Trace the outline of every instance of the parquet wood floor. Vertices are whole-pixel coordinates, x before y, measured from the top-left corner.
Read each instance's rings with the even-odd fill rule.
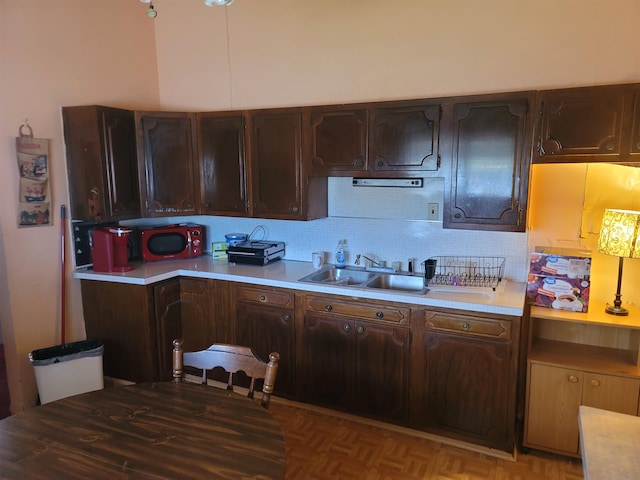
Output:
[[[393,480],[416,479],[459,480],[583,480],[582,466],[579,460],[541,453],[517,454],[517,460],[496,457],[427,439],[419,434],[408,433],[406,429],[386,428],[377,422],[360,421],[357,417],[332,414],[324,410],[292,403],[272,400],[270,410],[282,426],[287,452],[286,480],[318,480],[322,479],[343,480]]]

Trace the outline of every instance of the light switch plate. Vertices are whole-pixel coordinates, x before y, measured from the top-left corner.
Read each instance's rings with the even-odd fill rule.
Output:
[[[428,207],[427,218],[429,220],[438,220],[439,218],[439,204],[437,203],[428,203]]]

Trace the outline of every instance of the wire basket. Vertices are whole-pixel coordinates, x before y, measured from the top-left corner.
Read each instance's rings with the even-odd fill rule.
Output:
[[[429,285],[439,285],[473,287],[489,287],[495,290],[502,278],[504,273],[505,257],[484,257],[462,256],[440,256],[436,257],[430,257],[436,261],[435,276],[429,281]]]

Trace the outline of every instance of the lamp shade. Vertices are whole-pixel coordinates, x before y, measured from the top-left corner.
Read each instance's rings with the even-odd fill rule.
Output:
[[[604,213],[597,248],[598,252],[619,257],[640,258],[640,240],[639,236],[640,224],[640,212],[627,210],[606,209]]]

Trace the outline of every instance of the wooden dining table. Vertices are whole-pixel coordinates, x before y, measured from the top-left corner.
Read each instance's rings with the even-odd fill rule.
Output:
[[[0,421],[0,477],[4,479],[173,479],[282,479],[285,471],[285,446],[279,424],[267,410],[252,400],[238,394],[210,386],[188,383],[161,382],[113,387],[70,397],[30,409]]]

